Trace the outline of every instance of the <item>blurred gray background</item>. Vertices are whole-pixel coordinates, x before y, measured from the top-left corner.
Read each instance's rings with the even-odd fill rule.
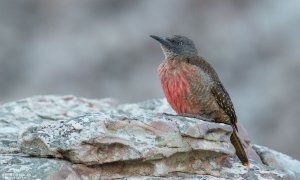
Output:
[[[294,0],[287,1],[261,0],[229,0],[225,1],[207,0],[203,1],[189,0],[45,0],[0,0],[0,102],[3,103],[34,95],[49,94],[71,94],[91,98],[113,97],[123,102],[138,102],[153,98],[159,98],[163,96],[156,70],[163,57],[158,43],[149,38],[149,34],[162,35],[182,34],[192,38],[199,49],[201,56],[206,57],[215,68],[233,100],[239,120],[243,123],[255,143],[262,144],[300,159],[300,119],[300,79],[300,1]]]

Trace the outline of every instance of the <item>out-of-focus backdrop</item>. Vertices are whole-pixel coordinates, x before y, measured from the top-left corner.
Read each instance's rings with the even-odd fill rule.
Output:
[[[71,94],[91,98],[115,97],[122,102],[136,102],[163,96],[156,70],[163,57],[162,53],[158,44],[147,36],[151,34],[160,35],[180,34],[188,36],[194,40],[202,56],[207,58],[217,71],[222,81],[232,97],[239,119],[244,125],[255,143],[265,145],[300,159],[300,79],[300,1],[294,0],[287,1],[261,0],[229,0],[225,1],[211,0],[200,1],[192,0],[51,0],[6,0],[0,0],[0,102],[2,103],[30,96],[44,94]]]

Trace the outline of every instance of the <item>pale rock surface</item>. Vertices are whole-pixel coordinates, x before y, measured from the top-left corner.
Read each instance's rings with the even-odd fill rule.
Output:
[[[290,179],[300,178],[299,171],[299,161],[293,160],[287,156],[264,147],[255,145],[253,149],[246,132],[240,124],[240,133],[252,162],[249,168],[242,166],[235,154],[234,148],[230,142],[231,127],[227,125],[204,121],[196,119],[170,115],[174,113],[165,100],[151,100],[136,104],[128,104],[120,105],[114,100],[110,99],[92,100],[70,96],[42,96],[29,98],[5,104],[0,107],[0,179],[79,179],[107,179],[116,178],[139,179],[156,179],[160,178],[173,179]]]

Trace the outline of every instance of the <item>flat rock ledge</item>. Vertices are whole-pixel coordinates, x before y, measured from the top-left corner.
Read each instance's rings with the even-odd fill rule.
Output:
[[[231,126],[190,118],[175,116],[165,99],[157,99],[135,104],[118,104],[117,100],[109,99],[92,100],[69,95],[65,96],[38,96],[0,105],[0,179],[51,179],[55,180],[64,179],[172,179],[300,179],[300,162],[280,153],[261,146],[251,144],[246,132],[240,123],[240,136],[247,148],[247,152],[251,160],[251,164],[248,168],[243,166],[236,157],[234,147],[230,144]]]

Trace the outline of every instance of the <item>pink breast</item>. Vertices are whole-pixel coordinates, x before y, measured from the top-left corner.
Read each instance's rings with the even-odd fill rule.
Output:
[[[188,79],[188,75],[194,72],[188,65],[182,65],[178,67],[174,68],[175,67],[169,64],[164,64],[159,67],[159,71],[161,83],[164,93],[167,99],[167,100],[173,109],[178,113],[187,113],[189,109],[189,104],[187,101],[186,97],[189,92],[190,92],[190,87],[191,89]]]

